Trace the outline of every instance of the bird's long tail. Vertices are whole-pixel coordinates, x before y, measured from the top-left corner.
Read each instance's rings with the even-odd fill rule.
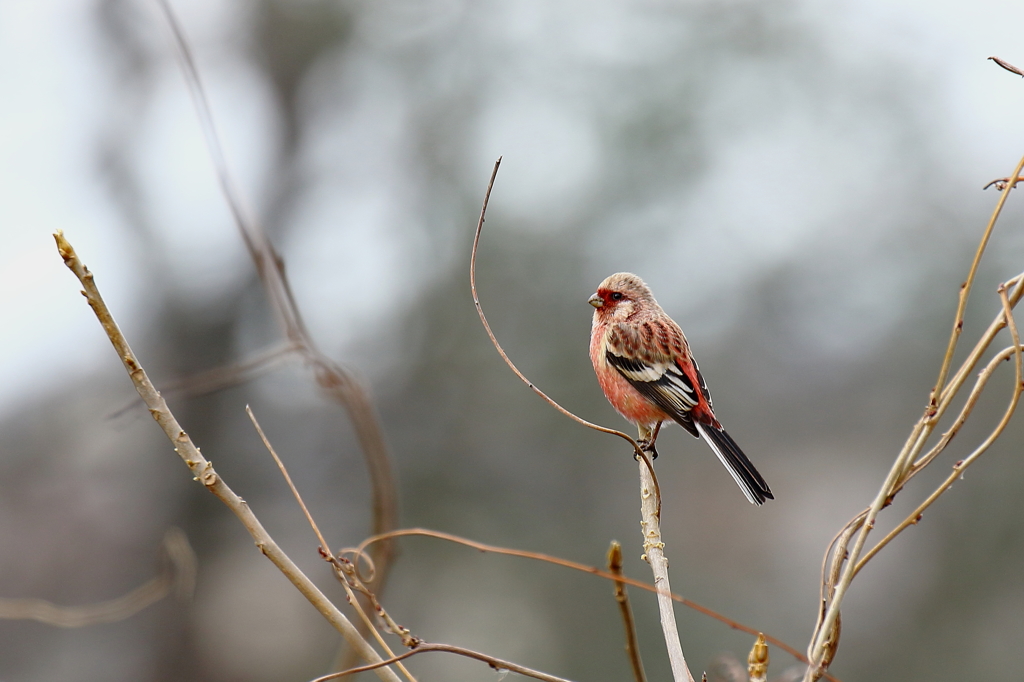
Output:
[[[696,427],[718,457],[726,467],[749,501],[753,504],[760,506],[768,499],[775,499],[768,486],[754,466],[724,429],[718,429],[709,425],[705,425],[695,421]]]

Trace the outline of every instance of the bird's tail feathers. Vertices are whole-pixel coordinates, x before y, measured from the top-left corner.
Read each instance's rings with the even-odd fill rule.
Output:
[[[767,484],[753,465],[725,430],[702,424],[694,420],[696,427],[734,479],[749,501],[753,504],[760,506],[768,499],[775,499]]]

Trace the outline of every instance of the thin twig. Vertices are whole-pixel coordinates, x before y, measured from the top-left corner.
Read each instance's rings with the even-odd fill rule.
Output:
[[[160,550],[166,558],[166,566],[161,573],[143,585],[120,597],[102,602],[77,606],[61,606],[45,600],[32,598],[12,599],[0,598],[0,619],[17,620],[32,620],[56,627],[75,628],[125,620],[174,592],[181,600],[190,598],[194,589],[196,566],[196,557],[182,529],[172,527],[165,534]]]
[[[287,469],[261,427],[250,406],[246,405],[245,410],[265,447],[272,456],[288,486],[320,543],[321,551],[330,555],[330,546],[325,539],[291,478]]]
[[[984,185],[982,189],[986,190],[990,187],[994,186],[999,191],[1003,191],[1010,182],[1010,178],[997,178]],[[1024,178],[1018,177],[1014,184],[1020,183]]]
[[[332,564],[337,572],[343,576],[345,572],[340,564],[331,553],[330,546],[320,530],[297,488],[294,484],[286,467],[262,429],[250,406],[246,405],[246,412],[264,445],[273,458],[288,486],[320,543],[320,554]],[[395,655],[367,615],[359,602],[355,597],[347,580],[343,578],[342,583],[346,589],[348,600],[356,610],[368,632],[373,634],[378,643],[388,656],[392,659]],[[410,682],[415,682],[414,676],[399,662],[397,666]]]
[[[658,503],[658,513],[660,517],[660,486],[651,461],[647,454],[634,439],[623,432],[589,422],[566,409],[534,385],[515,365],[504,351],[490,327],[478,297],[476,283],[476,263],[478,248],[490,195],[502,159],[500,156],[495,163],[487,186],[473,241],[470,266],[470,280],[472,296],[479,316],[487,334],[500,356],[515,374],[534,392],[562,414],[582,425],[600,432],[620,437],[632,445],[638,458],[645,463],[652,477]]]
[[[325,682],[353,674],[376,669],[382,666],[397,662],[421,653],[434,652],[440,652],[456,654],[484,662],[494,669],[501,671],[506,670],[547,682],[572,682],[566,679],[531,669],[512,662],[507,661],[465,648],[452,645],[419,642],[414,649],[384,661],[327,675],[317,678],[310,682]]]
[[[950,403],[979,362],[998,333],[1006,327],[1006,320],[1001,311],[981,336],[975,347],[942,392],[941,409]],[[1009,297],[1010,305],[1015,307],[1024,295],[1024,272],[1010,282],[1016,281]]]
[[[995,226],[1011,190],[1024,169],[1024,157],[1022,157],[1012,175],[1013,180],[1009,182],[1002,192],[977,248],[967,279],[961,288],[953,328],[939,375],[931,395],[930,403],[932,408],[936,407],[940,393],[944,387],[945,383],[959,337],[962,331],[964,320],[964,313],[980,262]]]
[[[867,513],[867,510],[852,519],[833,537],[824,554],[820,571],[820,599],[824,604],[832,594],[826,595],[827,586],[832,585],[838,579],[837,575],[826,580],[826,574],[830,556],[845,556],[846,547],[853,532],[859,529]],[[831,564],[835,566],[835,560]]]
[[[366,631],[372,634],[387,656],[393,659],[397,656],[384,639],[380,632],[376,627],[357,597],[350,583],[346,581],[342,581],[342,585],[345,590],[347,600],[357,613]],[[415,678],[402,662],[396,662],[395,665],[402,673],[408,682],[418,682]]]
[[[231,489],[193,443],[150,380],[115,321],[96,287],[92,273],[86,268],[61,232],[56,232],[55,238],[59,252],[68,268],[76,275],[85,289],[84,294],[129,374],[132,381],[153,417],[172,443],[175,450],[198,481],[226,505],[242,523],[254,539],[259,550],[272,562],[368,662],[378,662],[382,658],[359,634],[356,628],[323,594],[274,541],[244,500]],[[377,675],[388,682],[399,682],[398,678],[390,668],[381,668]]]
[[[975,386],[953,424],[942,436],[937,444],[927,453],[915,461],[898,485],[897,490],[939,455],[945,449],[967,420],[976,404],[981,392],[984,388],[991,373],[983,371],[976,382]],[[1005,293],[1005,284],[1004,290],[1000,292],[1001,298],[1006,301],[1006,310],[1012,310],[1012,305]],[[1012,312],[1009,318],[1002,310],[997,321],[1005,326],[1007,320],[1012,318]]]
[[[636,633],[635,622],[626,587],[625,581],[620,579],[623,575],[622,552],[620,543],[613,541],[610,546],[607,557],[608,571],[616,576],[614,595],[620,611],[625,635],[625,650],[633,672],[635,682],[646,682],[646,678],[640,652]]]

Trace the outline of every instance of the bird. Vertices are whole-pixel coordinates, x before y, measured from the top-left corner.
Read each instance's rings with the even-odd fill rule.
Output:
[[[698,439],[703,438],[725,466],[749,501],[758,506],[775,497],[761,475],[717,419],[708,387],[693,357],[684,333],[656,301],[649,287],[636,274],[622,272],[607,276],[587,302],[595,308],[590,341],[590,355],[599,384],[609,402],[621,416],[638,427],[640,447],[656,457],[655,441],[663,423],[674,421]]]

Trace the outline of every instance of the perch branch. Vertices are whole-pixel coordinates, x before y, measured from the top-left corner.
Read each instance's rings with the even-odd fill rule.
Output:
[[[669,578],[668,561],[664,552],[664,543],[660,532],[659,505],[654,488],[654,482],[649,469],[640,461],[639,466],[642,525],[644,537],[644,558],[651,567],[654,578],[662,628],[673,677],[676,682],[695,682],[685,660],[678,633]]]

